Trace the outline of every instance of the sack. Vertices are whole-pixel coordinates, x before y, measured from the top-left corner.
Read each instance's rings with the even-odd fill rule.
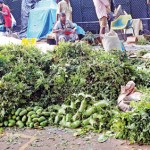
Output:
[[[108,51],[106,52],[113,50],[122,50],[122,45],[116,32],[112,31],[110,31],[110,32],[105,34],[103,40],[102,38],[102,43],[105,51]]]

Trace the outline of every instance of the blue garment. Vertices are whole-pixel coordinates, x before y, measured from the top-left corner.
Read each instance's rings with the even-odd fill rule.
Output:
[[[121,41],[121,47],[123,52],[127,51],[126,50],[124,45]]]
[[[85,35],[85,31],[82,29],[84,28],[82,28],[75,23],[74,24],[74,25],[77,30],[76,30],[78,35],[79,34]]]

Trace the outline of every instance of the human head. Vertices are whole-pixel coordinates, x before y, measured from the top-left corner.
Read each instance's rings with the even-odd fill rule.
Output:
[[[2,0],[0,0],[0,9],[3,5],[4,1]]]
[[[64,13],[60,13],[60,19],[62,22],[66,21],[66,14]]]

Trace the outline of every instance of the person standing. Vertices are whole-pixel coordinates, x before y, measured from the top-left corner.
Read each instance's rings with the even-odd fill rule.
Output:
[[[72,8],[69,0],[63,0],[58,3],[57,14],[57,21],[58,21],[60,13],[65,13],[66,15],[66,19],[72,21]]]
[[[4,19],[4,26],[6,29],[6,34],[10,35],[11,34],[12,20],[10,10],[8,6],[4,4],[4,1],[2,0],[0,0],[0,8],[2,8],[2,10],[0,12],[2,15]]]
[[[19,34],[19,38],[22,38],[20,39],[25,38],[27,37],[27,32],[28,22],[30,11],[30,10],[34,9],[35,5],[38,0],[22,0],[21,11],[21,30]]]
[[[107,23],[108,13],[110,13],[110,2],[107,0],[93,0],[93,1],[95,8],[97,16],[99,20],[100,28],[100,35],[105,34],[106,26],[107,28]]]

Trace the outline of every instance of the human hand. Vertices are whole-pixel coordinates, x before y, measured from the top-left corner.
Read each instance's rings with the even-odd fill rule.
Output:
[[[60,30],[58,31],[63,33],[65,31],[62,29],[58,29]]]

